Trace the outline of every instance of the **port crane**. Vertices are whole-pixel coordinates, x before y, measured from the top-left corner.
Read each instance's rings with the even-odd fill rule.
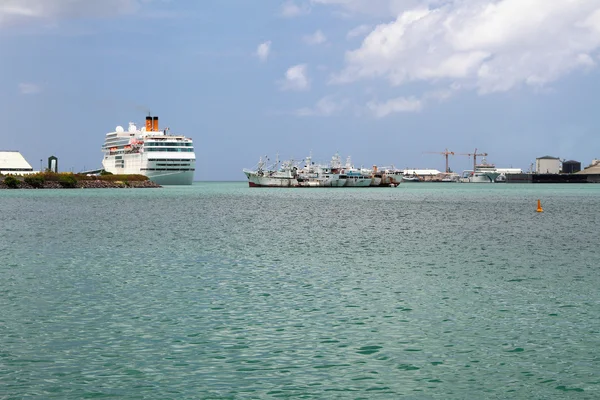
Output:
[[[445,156],[445,167],[446,165],[445,171],[446,173],[450,173],[448,156],[451,155],[455,155],[455,153],[451,151],[448,151],[447,147],[444,152],[426,152],[424,153],[433,154],[441,154]]]
[[[476,161],[478,156],[486,157],[489,154],[487,153],[477,153],[477,147],[474,152],[475,153],[458,153],[461,155],[472,156],[473,158],[473,171],[475,171],[476,167]]]

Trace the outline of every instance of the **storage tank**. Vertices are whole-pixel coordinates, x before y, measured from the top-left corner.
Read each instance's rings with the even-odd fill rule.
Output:
[[[581,171],[581,163],[577,161],[573,160],[568,160],[570,161],[564,161],[562,164],[562,171],[563,173],[572,174]]]

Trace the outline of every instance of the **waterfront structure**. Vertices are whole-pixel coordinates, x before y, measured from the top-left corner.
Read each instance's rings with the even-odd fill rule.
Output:
[[[57,157],[53,156],[50,156],[48,159],[48,171],[56,173],[58,172],[58,161]]]
[[[402,172],[402,177],[403,181],[418,181],[413,178],[416,177],[419,181],[424,181],[441,180],[444,174],[440,171],[436,169],[404,169]]]
[[[169,129],[159,130],[158,117],[146,116],[146,126],[139,129],[131,121],[126,132],[122,126],[117,126],[114,132],[107,133],[102,148],[104,155],[102,164],[105,171],[115,174],[139,174],[144,175],[154,182],[160,185],[192,185],[196,161],[192,139],[182,135],[172,135]]]
[[[578,161],[572,160],[568,160],[570,161],[564,161],[562,164],[562,173],[566,173],[570,174],[575,173],[581,171],[581,163]]]
[[[7,175],[11,174],[14,175],[23,175],[35,173],[32,167],[21,154],[19,151],[0,151],[0,174]]]
[[[584,169],[578,172],[575,173],[577,174],[596,175],[600,175],[600,160],[596,159],[595,159],[593,160],[592,160],[591,164]]]
[[[536,167],[535,171],[539,174],[559,174],[561,169],[561,163],[559,158],[550,156],[545,156],[536,158]]]

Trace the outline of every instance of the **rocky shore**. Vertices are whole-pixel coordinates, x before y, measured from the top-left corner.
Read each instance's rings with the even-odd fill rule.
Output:
[[[75,184],[75,188],[97,189],[102,188],[161,188],[161,186],[149,180],[141,181],[116,181],[94,180],[80,180]],[[43,182],[39,188],[34,187],[23,181],[20,181],[18,185],[18,189],[64,189],[65,187],[56,181],[51,181]],[[10,189],[1,178],[0,177],[0,189]]]

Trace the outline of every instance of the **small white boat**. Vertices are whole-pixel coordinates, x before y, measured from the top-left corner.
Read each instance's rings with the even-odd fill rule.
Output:
[[[405,182],[410,182],[412,183],[417,182],[421,182],[421,179],[415,174],[411,175],[403,175],[402,177],[402,181]]]

